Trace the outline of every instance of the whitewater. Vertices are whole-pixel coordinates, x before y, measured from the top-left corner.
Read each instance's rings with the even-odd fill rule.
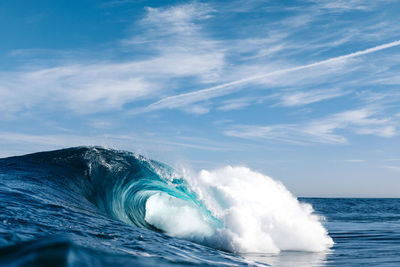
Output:
[[[22,156],[0,159],[0,265],[22,266],[41,263],[52,264],[95,266],[118,262],[122,265],[140,264],[144,266],[165,265],[257,265],[274,264],[264,260],[285,255],[298,255],[297,266],[305,258],[309,266],[320,266],[332,251],[333,241],[325,227],[328,221],[321,212],[315,212],[311,204],[299,200],[288,191],[283,184],[265,175],[242,166],[228,166],[213,170],[203,170],[197,173],[186,169],[176,170],[165,164],[134,153],[98,147],[78,147],[37,153]]]

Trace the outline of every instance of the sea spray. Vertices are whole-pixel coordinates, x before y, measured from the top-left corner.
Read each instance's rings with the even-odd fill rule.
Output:
[[[234,167],[229,166],[213,171],[203,170],[199,173],[194,175],[183,169],[184,178],[188,183],[189,190],[196,197],[198,202],[203,203],[219,224],[212,220],[191,203],[164,193],[158,193],[153,195],[147,200],[145,221],[150,224],[170,235],[186,239],[227,251],[242,253],[277,253],[283,250],[288,250],[318,252],[323,251],[332,246],[333,242],[320,221],[320,217],[314,214],[311,205],[299,202],[281,183],[269,177],[251,170],[245,167]]]
[[[207,239],[207,243],[226,250],[236,252],[247,252],[276,253],[282,250],[309,251],[314,252],[326,250],[334,244],[317,215],[313,214],[312,205],[301,203],[279,182],[269,177],[251,170],[245,167],[234,167],[228,166],[214,171],[203,170],[197,175],[191,175],[186,172],[185,176],[194,191],[200,199],[218,220],[222,221],[223,227],[215,230],[214,240]]]

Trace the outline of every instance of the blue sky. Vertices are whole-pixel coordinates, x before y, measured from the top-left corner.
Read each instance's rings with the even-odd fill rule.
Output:
[[[1,1],[0,11],[0,157],[79,145],[100,145],[137,152],[179,167],[183,166],[196,170],[220,167],[226,165],[244,165],[280,180],[297,196],[400,197],[400,25],[398,21],[400,6],[397,1],[324,1],[320,0],[300,1],[131,1],[127,0],[105,1],[16,1]]]

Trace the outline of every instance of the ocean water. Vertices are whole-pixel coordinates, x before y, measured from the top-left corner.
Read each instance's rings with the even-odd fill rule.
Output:
[[[97,147],[79,147],[15,157],[0,159],[0,266],[198,266],[400,266],[400,199],[370,199],[296,198],[280,183],[269,177],[246,168],[228,166],[215,170],[205,170],[195,173],[184,170],[175,170],[164,164],[133,153]]]

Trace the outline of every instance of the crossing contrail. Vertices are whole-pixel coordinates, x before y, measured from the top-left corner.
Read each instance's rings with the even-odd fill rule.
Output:
[[[238,80],[221,84],[219,85],[208,88],[172,96],[166,97],[145,107],[142,112],[145,112],[162,109],[170,109],[185,106],[185,105],[202,101],[229,94],[233,91],[238,90],[235,86],[276,75],[310,68],[322,65],[341,61],[346,59],[353,58],[372,53],[400,45],[400,40],[395,41],[352,53],[304,65],[284,69],[278,70],[263,74],[252,76]]]

